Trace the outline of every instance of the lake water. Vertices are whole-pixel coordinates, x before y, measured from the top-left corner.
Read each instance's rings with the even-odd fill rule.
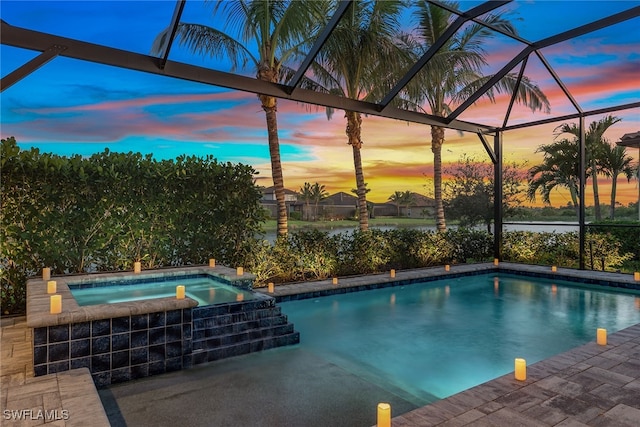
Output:
[[[522,223],[513,223],[503,225],[503,231],[521,231],[544,232],[556,233],[579,232],[579,227],[574,223],[567,222],[541,223],[532,222]],[[340,227],[324,229],[319,230],[326,232],[331,236],[342,233],[351,233],[359,228],[355,225],[351,227]],[[402,226],[401,228],[429,231],[436,231],[436,225],[427,225],[419,226]],[[263,238],[272,243],[276,240],[276,232],[272,231],[265,234]],[[396,226],[371,226],[370,229],[376,229],[384,231],[400,228]],[[478,230],[485,230],[486,228],[483,224],[482,226],[473,227]],[[448,229],[457,229],[457,226],[448,226]],[[291,230],[292,233],[300,230],[300,229],[295,230]]]

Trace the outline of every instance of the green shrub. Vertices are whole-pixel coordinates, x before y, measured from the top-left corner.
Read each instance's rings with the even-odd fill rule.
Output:
[[[620,245],[619,250],[623,253],[631,253],[635,261],[640,261],[640,222],[636,221],[610,221],[602,221],[590,223],[587,230],[592,233],[606,233],[613,237]]]
[[[485,231],[476,230],[464,228],[459,228],[456,230],[447,230],[442,236],[440,245],[447,249],[447,261],[456,263],[479,262],[488,260],[493,258],[493,236]]]
[[[513,231],[503,233],[503,259],[507,261],[532,264],[549,265],[559,265],[567,267],[576,268],[579,266],[579,242],[578,233],[543,233],[523,231]]]
[[[388,264],[390,258],[389,253],[389,247],[390,243],[385,236],[384,232],[376,229],[371,229],[366,231],[357,230],[351,233],[342,233],[338,235],[337,274],[341,275],[373,273],[384,270]]]
[[[264,211],[260,206],[261,191],[254,184],[255,172],[250,166],[218,163],[213,157],[202,158],[181,156],[171,161],[157,161],[137,153],[112,153],[108,151],[85,158],[78,156],[67,157],[41,153],[37,149],[20,150],[14,138],[2,139],[0,192],[2,199],[0,222],[0,263],[3,312],[24,312],[24,287],[27,277],[37,275],[45,265],[52,268],[52,274],[60,274],[130,269],[135,260],[142,261],[144,268],[205,263],[209,257],[214,257],[222,263],[234,265],[246,265],[256,245],[256,237],[264,219]]]
[[[603,271],[612,270],[616,270],[620,267],[627,261],[633,259],[633,253],[621,253],[623,245],[616,237],[609,233],[588,233],[586,237],[585,258],[585,267],[594,270],[599,270]]]

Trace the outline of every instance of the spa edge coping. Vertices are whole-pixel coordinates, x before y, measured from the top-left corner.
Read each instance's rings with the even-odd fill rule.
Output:
[[[225,266],[218,265],[214,267],[200,266],[179,267],[168,269],[149,269],[136,274],[132,271],[61,276],[52,276],[50,280],[56,280],[57,294],[62,296],[62,312],[58,314],[50,314],[50,296],[47,292],[47,280],[36,278],[27,281],[27,306],[26,315],[28,327],[35,328],[68,324],[120,317],[191,308],[198,306],[198,302],[188,297],[179,300],[173,297],[167,297],[115,303],[84,306],[79,306],[72,294],[68,284],[98,282],[107,280],[112,281],[131,277],[149,279],[160,277],[178,277],[191,274],[204,274],[220,278],[230,282],[241,280],[254,280],[255,276],[246,272],[241,276],[236,275],[236,270]]]

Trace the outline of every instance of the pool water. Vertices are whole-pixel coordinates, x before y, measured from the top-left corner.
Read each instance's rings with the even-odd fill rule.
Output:
[[[165,297],[176,297],[176,285],[184,285],[186,296],[198,301],[199,306],[250,300],[256,298],[252,292],[220,282],[209,276],[189,278],[134,284],[126,284],[114,283],[113,285],[88,288],[76,289],[71,284],[70,289],[79,306],[124,302]]]
[[[394,392],[417,405],[422,405],[451,395],[513,371],[515,358],[524,358],[531,364],[596,339],[596,328],[605,328],[611,333],[640,322],[640,293],[617,293],[576,286],[574,283],[491,273],[376,290],[282,303],[283,310],[301,333],[301,346],[337,365]]]

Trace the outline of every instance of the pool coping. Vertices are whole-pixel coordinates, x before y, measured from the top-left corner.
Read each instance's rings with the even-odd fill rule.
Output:
[[[27,327],[35,328],[83,322],[113,317],[121,317],[196,307],[198,302],[188,297],[181,299],[170,297],[85,306],[79,306],[72,294],[68,284],[78,282],[86,283],[104,281],[107,274],[110,280],[129,278],[133,276],[137,278],[178,277],[183,275],[202,274],[215,276],[231,282],[241,280],[253,280],[256,276],[246,273],[238,277],[236,269],[218,265],[214,267],[202,266],[179,267],[170,269],[158,269],[144,270],[139,273],[127,272],[98,273],[64,276],[53,276],[49,279],[57,282],[56,291],[62,298],[62,311],[58,314],[50,314],[50,296],[47,292],[47,280],[36,278],[27,281],[26,311]]]
[[[558,267],[555,272],[551,270],[551,266],[530,265],[504,262],[496,264],[488,263],[451,265],[448,271],[444,266],[405,270],[396,270],[393,278],[390,272],[367,275],[338,277],[338,283],[333,285],[333,278],[313,281],[283,284],[274,286],[274,292],[269,292],[267,287],[257,288],[253,290],[275,297],[277,303],[301,299],[314,298],[344,293],[356,292],[388,287],[409,285],[413,283],[495,272],[499,272],[550,279],[578,281],[582,284],[608,286],[618,291],[640,291],[640,282],[634,280],[633,274],[628,274],[574,269]]]

